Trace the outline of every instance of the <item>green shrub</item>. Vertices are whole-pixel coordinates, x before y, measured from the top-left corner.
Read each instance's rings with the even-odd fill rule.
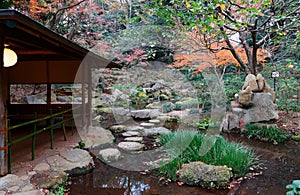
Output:
[[[211,122],[211,118],[209,117],[205,117],[203,118],[198,122],[196,123],[196,127],[197,126],[199,130],[205,130],[212,124]]]
[[[265,141],[272,142],[275,144],[283,142],[289,137],[289,134],[282,132],[279,128],[275,127],[271,127],[263,126],[260,127],[254,124],[246,124],[246,130],[245,132],[249,139],[250,138],[257,138],[260,140]]]
[[[112,88],[117,89],[122,91],[123,90],[129,90],[133,88],[134,86],[131,84],[126,84],[122,85],[113,85]]]
[[[242,88],[243,85],[245,81],[245,75],[240,76],[236,75],[227,74],[225,79],[224,80],[224,88],[226,95],[228,99],[229,104],[230,102],[230,101],[234,100],[234,98],[235,94],[239,92]]]
[[[284,110],[288,112],[293,111],[300,112],[300,105],[297,101],[297,99],[290,99],[280,98],[282,99],[278,99],[278,101],[276,103],[278,107],[280,110]]]
[[[288,184],[286,187],[286,189],[290,190],[285,194],[288,195],[299,195],[300,193],[300,180],[295,180],[291,183],[293,184]]]
[[[169,163],[164,165],[159,168],[159,172],[163,175],[173,180],[176,180],[176,172],[181,166],[184,163],[192,162],[197,161],[201,161],[208,164],[217,165],[226,165],[232,169],[235,176],[240,177],[244,175],[248,172],[249,168],[256,163],[256,159],[253,151],[242,145],[237,143],[231,142],[226,141],[223,137],[219,135],[215,136],[205,136],[201,133],[196,131],[181,130],[183,131],[177,131],[167,135],[160,135],[160,144],[163,145],[164,149],[167,153],[173,157],[173,160]],[[200,149],[201,145],[209,142],[214,143],[211,148],[207,148],[207,152],[204,152],[204,156],[200,154]]]
[[[74,148],[84,149],[85,147],[85,143],[81,141],[79,141],[77,146]]]
[[[172,111],[174,108],[174,107],[171,102],[167,102],[167,103],[162,104],[161,110],[163,113],[167,113]]]
[[[49,195],[65,195],[67,191],[63,186],[60,186],[60,187],[54,190],[51,190]]]
[[[137,109],[141,109],[145,107],[147,105],[148,101],[148,97],[146,93],[142,91],[138,91],[137,93],[133,93],[130,95],[130,99],[133,105],[134,103],[137,107]]]
[[[299,80],[300,79],[295,76],[300,73],[300,63],[293,60],[297,60],[296,58],[290,59],[292,58],[286,58],[282,60],[284,61],[278,62],[280,64],[276,66],[275,67],[270,65],[271,64],[265,66],[263,72],[261,72],[269,85],[274,88],[274,79],[269,77],[274,70],[278,71],[280,75],[280,77],[276,79],[276,97],[278,101],[276,102],[280,110],[284,110],[288,112],[291,111],[300,111],[299,101],[299,95],[300,89]],[[293,64],[293,67],[289,66]]]
[[[196,99],[188,99],[190,100],[180,101],[179,101],[175,103],[175,107],[174,110],[182,110],[190,108],[199,108],[199,101]]]

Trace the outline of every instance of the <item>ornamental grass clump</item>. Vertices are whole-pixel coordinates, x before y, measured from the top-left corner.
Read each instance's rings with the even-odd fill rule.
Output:
[[[201,161],[207,164],[216,165],[226,165],[231,168],[235,177],[242,177],[249,171],[250,167],[256,164],[257,160],[253,151],[246,147],[238,143],[229,142],[223,137],[221,135],[207,136],[197,131],[181,130],[183,131],[178,131],[165,135],[160,135],[160,143],[164,149],[165,152],[170,155],[172,160],[168,163],[160,166],[159,171],[164,176],[173,180],[176,180],[176,171],[179,170],[184,163],[192,162]],[[209,147],[205,148],[205,143]],[[203,147],[205,151],[203,153]],[[201,147],[202,143],[204,146]]]
[[[275,144],[283,142],[289,137],[289,134],[282,132],[279,128],[275,127],[271,127],[263,126],[260,127],[254,124],[246,124],[246,130],[245,132],[248,138],[256,138],[262,141],[272,142]]]

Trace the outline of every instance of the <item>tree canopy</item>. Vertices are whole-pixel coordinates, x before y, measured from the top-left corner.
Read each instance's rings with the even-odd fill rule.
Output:
[[[259,65],[265,63],[267,57],[281,62],[285,60],[284,64],[293,63],[294,59],[299,57],[296,51],[299,47],[300,33],[300,3],[294,0],[283,1],[279,0],[210,0],[153,0],[149,1],[137,0],[126,0],[122,1],[112,0],[7,0],[0,2],[0,8],[13,8],[19,10],[42,23],[49,28],[89,49],[97,50],[104,55],[109,53],[115,55],[115,62],[124,61],[125,65],[141,57],[144,59],[137,61],[156,59],[158,52],[169,54],[173,51],[188,49],[190,54],[181,54],[176,57],[175,66],[191,65],[196,53],[205,49],[209,50],[213,56],[215,65],[235,64],[242,67],[246,73],[257,73]],[[185,46],[188,38],[190,48]],[[94,47],[100,43],[102,47]],[[150,35],[151,31],[158,34]],[[184,36],[176,33],[180,31]],[[118,51],[118,47],[124,48]],[[151,29],[160,29],[161,30],[148,30]],[[174,38],[174,34],[179,35]],[[198,70],[202,70],[199,65]]]
[[[292,39],[295,49],[299,44],[300,34],[299,32],[300,6],[299,2],[292,0],[285,1],[279,0],[214,0],[210,1],[202,0],[189,0],[183,1],[175,0],[169,1],[155,0],[151,7],[151,14],[164,19],[166,24],[178,28],[182,28],[195,34],[194,39],[200,46],[208,49],[212,52],[222,52],[225,50],[229,51],[241,67],[248,73],[257,73],[257,68],[259,61],[259,55],[261,55],[264,49],[267,49],[271,54],[276,51],[276,48],[284,43],[288,39]]]

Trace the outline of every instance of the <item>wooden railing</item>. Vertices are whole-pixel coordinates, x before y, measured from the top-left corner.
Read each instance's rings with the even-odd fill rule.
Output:
[[[10,118],[8,121],[8,172],[11,173],[12,155],[12,151],[11,150],[13,145],[24,140],[32,137],[31,152],[32,160],[34,160],[35,156],[35,150],[36,136],[41,133],[45,131],[50,130],[50,148],[53,149],[54,141],[54,128],[61,124],[63,132],[65,142],[67,140],[66,127],[65,123],[69,121],[71,121],[72,135],[74,134],[74,120],[72,112],[73,111],[78,108],[74,108],[76,109],[70,109],[62,111],[55,113],[54,114],[51,108],[49,111],[49,115],[41,118],[39,118],[37,112],[34,112],[33,120],[27,121],[20,124],[10,126]],[[12,130],[13,130],[24,127],[29,125],[33,125],[33,129],[32,133],[30,133],[22,137],[12,140],[11,134]],[[45,126],[40,129],[38,129],[38,123],[42,122],[44,121],[46,122],[46,126]],[[63,119],[62,120],[58,122],[54,122],[54,117],[60,117]]]

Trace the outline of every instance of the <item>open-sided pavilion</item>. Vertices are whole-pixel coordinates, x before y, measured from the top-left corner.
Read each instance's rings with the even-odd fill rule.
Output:
[[[8,118],[17,114],[20,116],[36,112],[46,114],[49,109],[67,109],[72,107],[72,104],[56,104],[51,101],[51,85],[56,84],[73,84],[76,77],[76,82],[87,87],[81,87],[82,93],[81,103],[78,104],[82,113],[81,118],[82,124],[81,128],[85,128],[91,124],[91,93],[92,83],[91,72],[92,68],[118,67],[118,65],[111,62],[70,41],[45,27],[41,24],[31,19],[25,15],[15,10],[0,10],[0,105],[0,175],[7,175],[7,152]],[[43,84],[47,89],[45,104],[11,104],[10,86],[21,84]],[[8,67],[4,67],[3,56],[5,47],[15,51],[18,57],[18,61],[14,66]]]

